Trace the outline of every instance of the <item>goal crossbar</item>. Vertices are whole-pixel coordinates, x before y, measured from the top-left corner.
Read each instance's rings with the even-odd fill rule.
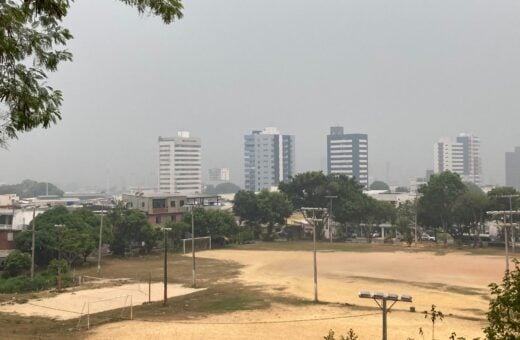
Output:
[[[183,248],[183,252],[185,255],[186,251],[186,243],[188,243],[192,241],[193,239],[196,243],[197,240],[208,240],[208,249],[212,249],[211,242],[211,236],[208,236],[204,237],[199,237],[182,239]]]

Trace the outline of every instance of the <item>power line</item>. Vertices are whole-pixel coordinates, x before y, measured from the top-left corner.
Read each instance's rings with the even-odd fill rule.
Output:
[[[167,321],[161,320],[145,319],[141,319],[133,318],[136,320],[145,322],[164,323],[194,324],[195,325],[199,324],[202,325],[242,325],[265,324],[275,324],[294,323],[301,322],[324,321],[338,319],[342,319],[362,317],[368,316],[379,315],[379,311],[378,313],[374,313],[354,315],[346,315],[329,317],[317,318],[302,319],[282,320],[254,321],[238,322],[200,322],[177,320],[173,320]]]

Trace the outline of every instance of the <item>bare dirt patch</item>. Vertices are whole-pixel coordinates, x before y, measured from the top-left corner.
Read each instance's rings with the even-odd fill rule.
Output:
[[[82,313],[87,314],[86,304],[89,304],[89,313],[96,313],[121,308],[140,305],[148,301],[148,284],[142,283],[134,283],[132,284],[124,284],[119,286],[80,290],[57,294],[56,296],[45,298],[31,299],[22,304],[3,304],[0,308],[0,312],[5,313],[12,313],[24,316],[37,316],[63,320],[78,318]],[[177,284],[168,284],[168,298],[189,294],[200,291],[200,289],[185,288]],[[154,282],[151,286],[151,301],[157,301],[163,299],[163,284]]]
[[[269,339],[320,339],[332,328],[338,333],[345,333],[351,326],[359,334],[361,340],[379,338],[381,330],[381,314],[373,301],[359,299],[356,294],[361,290],[367,290],[410,294],[415,298],[412,304],[398,303],[389,317],[389,339],[420,338],[418,331],[421,326],[426,338],[431,335],[431,325],[421,312],[429,309],[434,303],[447,317],[436,325],[436,337],[448,339],[452,331],[469,338],[483,337],[482,328],[486,325],[485,316],[489,298],[487,284],[501,281],[504,266],[503,258],[498,256],[476,256],[458,252],[451,252],[441,255],[429,252],[320,252],[318,256],[319,284],[319,299],[327,304],[297,306],[276,304],[267,309],[218,314],[187,321],[170,320],[164,319],[157,323],[152,320],[117,323],[103,326],[88,334],[88,338],[103,339],[123,337],[133,339],[154,336],[158,338],[201,339],[209,337],[213,339],[245,339],[254,335]],[[200,254],[206,258],[237,262],[243,266],[238,279],[243,284],[264,287],[264,291],[274,295],[294,296],[309,300],[313,299],[312,253],[300,251],[267,251],[219,250]],[[409,306],[414,306],[418,312],[414,313],[408,311]],[[154,327],[145,327],[151,323]]]

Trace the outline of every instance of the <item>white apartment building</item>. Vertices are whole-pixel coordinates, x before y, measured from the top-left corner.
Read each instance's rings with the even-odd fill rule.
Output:
[[[270,189],[276,186],[281,182],[289,179],[290,176],[294,175],[295,163],[295,137],[290,135],[282,135],[275,127],[268,127],[261,131],[252,131],[252,133],[244,136],[244,157],[245,189],[254,192],[264,189]]]
[[[190,133],[186,131],[179,131],[177,137],[159,137],[159,191],[171,194],[183,194],[181,195],[201,193],[202,189],[201,156],[201,143],[200,138],[190,137]]]
[[[368,187],[369,176],[368,161],[368,134],[345,134],[342,126],[330,127],[330,133],[327,137],[327,166],[328,174],[343,174],[354,178],[365,187]]]
[[[455,142],[448,138],[443,138],[434,144],[434,173],[439,173],[445,171],[450,171],[459,174],[463,181],[480,185],[481,179],[480,141],[478,137],[468,134],[459,134]]]

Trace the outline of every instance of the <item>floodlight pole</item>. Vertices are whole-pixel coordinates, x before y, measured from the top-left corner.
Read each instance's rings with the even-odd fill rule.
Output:
[[[405,302],[412,302],[412,297],[407,295],[402,295],[400,299],[396,294],[371,293],[365,291],[361,292],[357,295],[361,298],[369,298],[375,301],[382,311],[382,340],[388,340],[387,327],[387,315],[390,310],[398,301]],[[393,302],[388,308],[387,301],[391,301]],[[380,304],[378,300],[382,300]]]

